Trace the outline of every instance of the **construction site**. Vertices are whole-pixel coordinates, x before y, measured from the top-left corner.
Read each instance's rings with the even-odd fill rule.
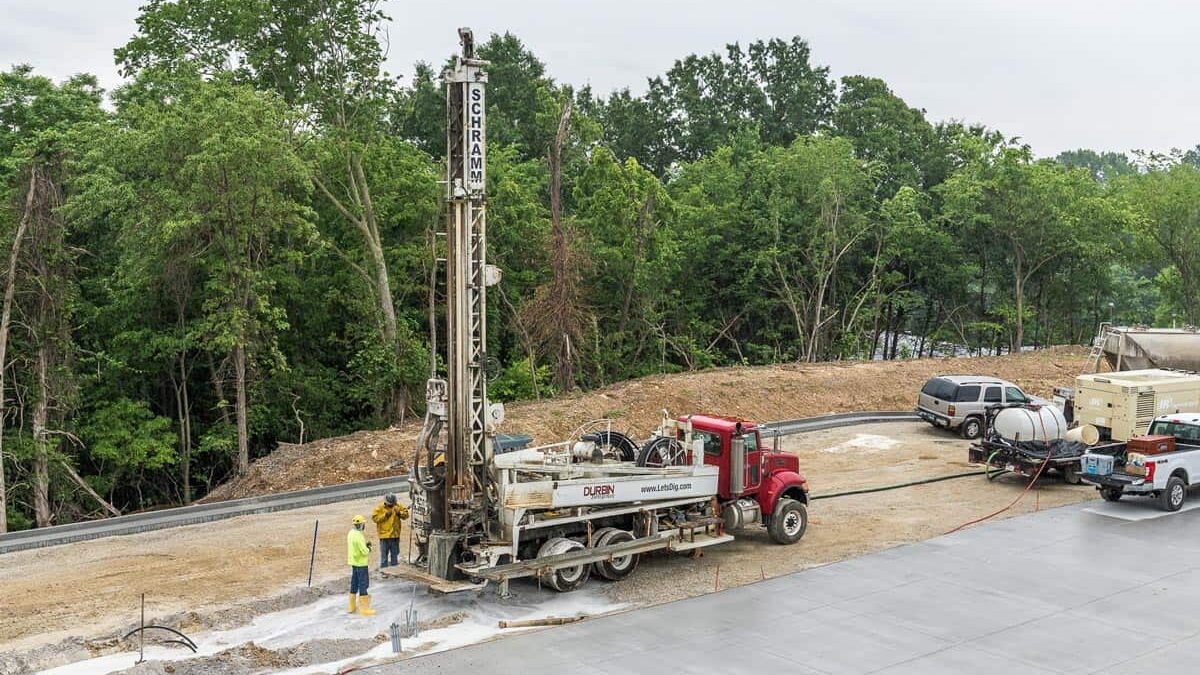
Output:
[[[237,347],[236,411],[221,410],[242,465],[198,500],[122,513],[93,485],[56,457],[78,486],[115,516],[51,523],[48,490],[33,489],[38,526],[0,532],[0,675],[490,672],[556,673],[587,667],[603,673],[780,671],[813,673],[1138,672],[1181,665],[1200,643],[1200,620],[1168,614],[1172,599],[1200,594],[1190,490],[1200,483],[1200,333],[1193,329],[1102,321],[1086,346],[1025,345],[1019,278],[1014,333],[1008,354],[991,356],[954,344],[904,337],[905,359],[893,327],[913,305],[882,303],[873,330],[862,330],[864,359],[820,361],[824,300],[794,362],[705,368],[690,361],[678,371],[541,397],[533,356],[528,360],[533,396],[501,402],[489,328],[508,280],[490,250],[492,191],[512,196],[489,181],[488,78],[503,72],[477,51],[473,31],[463,27],[439,86],[447,112],[439,230],[429,240],[429,362],[422,400],[391,407],[401,420],[391,426],[278,446],[249,462],[244,344]],[[181,357],[175,394],[187,425],[187,370]],[[130,424],[152,438],[162,433],[133,403]],[[37,409],[34,440],[53,436],[44,400]],[[133,432],[112,442],[131,453],[146,446]],[[712,341],[729,340],[740,354],[733,317]],[[556,193],[561,147],[551,146],[549,160]],[[295,393],[291,408],[305,441],[305,422]],[[571,115],[569,102],[559,118],[559,146]],[[958,328],[962,340],[993,327]],[[13,292],[4,307],[4,345]]]

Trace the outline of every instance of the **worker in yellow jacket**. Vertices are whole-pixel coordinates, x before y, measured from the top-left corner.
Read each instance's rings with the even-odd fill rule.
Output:
[[[364,532],[366,520],[362,515],[355,515],[352,520],[353,526],[347,536],[348,563],[351,568],[351,574],[349,598],[349,613],[353,614],[357,611],[360,615],[370,616],[376,614],[370,605],[370,598],[368,594],[369,579],[368,570],[368,559],[371,547],[371,542],[367,541]]]
[[[372,519],[376,524],[381,547],[380,554],[380,568],[398,565],[399,545],[401,533],[401,521],[407,519],[409,515],[408,509],[402,504],[397,504],[396,494],[390,493],[384,497],[384,501],[373,510]]]

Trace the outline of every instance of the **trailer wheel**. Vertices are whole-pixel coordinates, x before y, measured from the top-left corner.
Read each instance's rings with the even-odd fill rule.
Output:
[[[1105,501],[1112,502],[1117,502],[1121,499],[1123,492],[1121,488],[1103,487],[1100,491],[1102,497]]]
[[[571,567],[567,567],[543,571],[538,578],[544,583],[559,592],[568,592],[576,589],[587,579],[590,565],[580,564]],[[549,556],[562,554],[584,549],[584,544],[570,539],[559,537],[546,541],[539,550],[537,558],[543,558]]]
[[[1160,505],[1163,510],[1172,512],[1177,511],[1181,508],[1186,500],[1186,495],[1187,487],[1184,481],[1178,476],[1171,476],[1168,481],[1165,489],[1160,496]]]
[[[1069,465],[1063,467],[1060,469],[1064,482],[1069,485],[1080,485],[1082,481],[1078,472],[1074,467]]]
[[[630,575],[636,568],[640,557],[634,554],[595,562],[592,566],[592,572],[601,578],[611,581],[619,581]],[[597,547],[633,541],[634,537],[630,532],[616,528],[604,528],[596,533],[594,546]]]
[[[775,543],[783,545],[792,544],[800,540],[806,531],[808,519],[806,507],[801,502],[788,498],[784,498],[779,501],[767,530],[770,537]]]

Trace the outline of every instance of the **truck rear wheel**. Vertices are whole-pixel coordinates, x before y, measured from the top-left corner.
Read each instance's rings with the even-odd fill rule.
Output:
[[[1121,488],[1105,487],[1100,490],[1102,498],[1106,501],[1111,502],[1116,502],[1121,499],[1123,492]]]
[[[802,538],[806,530],[808,520],[806,507],[801,502],[788,498],[781,498],[768,527],[768,534],[775,543],[786,545],[795,543]]]
[[[590,566],[586,564],[580,564],[574,566],[548,570],[539,575],[539,580],[559,592],[568,592],[574,590],[582,584],[588,576]],[[550,539],[543,544],[539,550],[537,558],[541,559],[550,556],[563,554],[581,550],[585,548],[583,544],[577,541],[560,537]]]
[[[1171,476],[1168,481],[1165,489],[1160,495],[1160,506],[1163,510],[1172,512],[1177,511],[1181,508],[1186,500],[1187,485],[1180,476]]]
[[[630,575],[636,568],[640,557],[636,555],[628,555],[599,561],[592,564],[592,572],[597,576],[610,581],[619,581]],[[631,541],[635,538],[630,532],[616,528],[604,528],[596,533],[594,546],[599,547]]]

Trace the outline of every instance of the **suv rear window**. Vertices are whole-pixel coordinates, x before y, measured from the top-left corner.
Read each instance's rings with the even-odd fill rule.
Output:
[[[934,398],[949,401],[954,401],[959,386],[947,380],[940,378],[931,378],[923,387],[922,392]]]
[[[979,399],[981,386],[977,385],[967,385],[965,386],[960,386],[958,389],[954,400],[957,402],[977,402]]]

